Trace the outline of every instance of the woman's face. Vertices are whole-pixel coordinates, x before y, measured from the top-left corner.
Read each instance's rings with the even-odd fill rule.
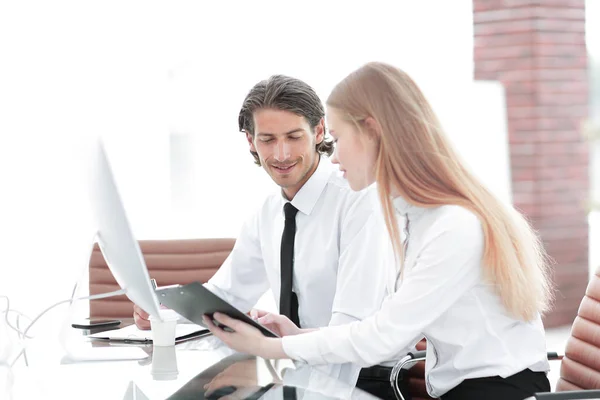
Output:
[[[375,173],[378,148],[378,142],[374,136],[358,130],[354,124],[342,118],[341,114],[336,109],[329,109],[326,117],[328,125],[329,131],[335,142],[335,151],[332,160],[333,164],[338,164],[353,191],[360,191],[375,182]]]

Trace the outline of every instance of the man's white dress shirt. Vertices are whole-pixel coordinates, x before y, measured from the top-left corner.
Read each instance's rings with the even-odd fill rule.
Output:
[[[499,375],[505,378],[528,368],[534,371],[547,371],[549,367],[546,354],[544,330],[540,316],[529,322],[524,322],[509,315],[491,286],[482,276],[482,262],[484,237],[480,221],[473,213],[461,207],[450,205],[426,209],[413,206],[399,197],[393,201],[397,212],[409,221],[409,239],[406,253],[404,277],[395,294],[385,299],[381,311],[362,321],[305,334],[283,337],[283,349],[289,357],[312,364],[353,362],[364,367],[395,359],[399,350],[414,344],[424,335],[427,339],[426,381],[429,394],[436,399],[466,379]]]
[[[300,325],[305,328],[314,328],[341,324],[364,319],[378,310],[385,296],[392,254],[375,187],[370,187],[360,192],[352,191],[337,169],[328,158],[321,157],[317,169],[290,202],[299,210],[296,217],[297,227],[294,250],[293,290],[298,296]],[[281,193],[268,197],[260,209],[243,227],[232,252],[214,276],[205,286],[244,312],[251,309],[262,295],[270,289],[275,299],[279,302],[281,281],[280,266],[280,252],[284,221],[283,206],[287,201]]]

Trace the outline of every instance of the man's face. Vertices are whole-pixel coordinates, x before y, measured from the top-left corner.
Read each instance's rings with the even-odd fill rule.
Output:
[[[318,154],[316,150],[316,144],[321,143],[324,137],[324,121],[320,122],[313,133],[311,130],[306,118],[287,111],[272,109],[262,109],[255,112],[253,116],[254,126],[254,137],[249,134],[247,136],[251,151],[258,153],[261,164],[274,181],[281,187],[288,199],[292,199],[312,174],[318,165]]]

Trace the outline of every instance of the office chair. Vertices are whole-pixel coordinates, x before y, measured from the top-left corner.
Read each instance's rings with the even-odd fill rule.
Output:
[[[556,353],[548,352],[548,360],[561,360],[560,378],[556,386],[556,393],[540,393],[526,400],[542,400],[600,399],[600,355],[600,266],[590,280],[571,329],[571,333],[566,346],[564,356],[560,356]],[[417,348],[418,352],[410,353],[398,361],[391,371],[390,382],[398,400],[405,400],[398,388],[402,370],[407,368],[416,363],[422,364],[425,359],[425,343],[421,342]],[[412,398],[419,399],[431,399],[426,394],[424,377],[424,368],[410,368],[408,375]]]
[[[213,239],[157,240],[140,240],[139,244],[149,272],[150,277],[156,280],[158,286],[165,286],[175,284],[186,284],[196,281],[204,283],[212,277],[228,256],[233,248],[236,239],[226,238],[217,238]],[[99,248],[96,243],[92,252],[89,267],[89,290],[90,294],[109,292],[119,289],[118,285],[114,279]],[[111,319],[132,318],[133,314],[133,305],[125,295],[90,302],[90,317]]]

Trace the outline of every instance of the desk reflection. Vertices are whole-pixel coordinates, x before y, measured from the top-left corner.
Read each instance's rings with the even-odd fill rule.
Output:
[[[360,390],[345,382],[327,375],[327,367],[313,367],[303,364],[294,364],[289,361],[275,361],[239,354],[234,354],[224,359],[197,375],[170,397],[169,400],[207,399],[283,399],[287,400],[330,399],[344,399],[369,400],[378,398]]]
[[[88,400],[102,399],[135,400],[236,399],[290,399],[297,400],[324,399],[377,399],[372,396],[355,388],[349,374],[343,374],[334,366],[311,367],[287,360],[272,361],[245,355],[234,352],[213,336],[199,338],[168,347],[154,347],[150,344],[138,345],[92,341],[83,334],[72,339],[82,343],[72,343],[72,350],[82,350],[85,355],[89,349],[110,355],[103,360],[87,360],[74,353],[57,364],[64,347],[50,340],[40,342],[29,349],[30,365],[18,365],[13,369],[14,385],[10,385],[4,394],[0,386],[0,395],[12,400],[40,398],[49,399],[80,399],[84,397]],[[146,355],[142,358],[113,360],[114,352],[135,351]]]
[[[154,346],[152,354],[151,373],[154,380],[174,380],[178,378],[177,358],[175,346]]]

